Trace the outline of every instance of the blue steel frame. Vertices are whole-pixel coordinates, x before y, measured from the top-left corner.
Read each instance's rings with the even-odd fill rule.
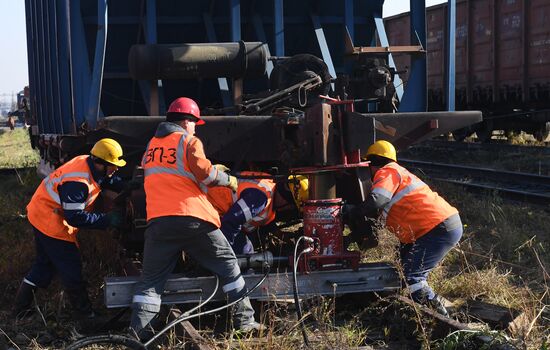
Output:
[[[399,112],[404,112],[427,111],[427,59],[425,55],[413,55],[411,58],[411,70],[407,84],[407,88],[400,103]],[[410,7],[411,35],[411,42],[426,49],[426,21],[425,0],[410,0]]]
[[[231,20],[230,24],[231,28],[231,41],[236,42],[241,40],[241,31],[240,0],[230,0],[230,12]]]
[[[328,68],[330,74],[332,78],[336,78],[336,73],[329,48],[325,36],[321,23],[320,19],[318,15],[313,13],[310,15],[312,22],[314,31],[317,38],[318,43],[321,50],[321,54],[324,61]],[[334,83],[331,83],[332,88],[334,91]]]
[[[72,48],[72,63],[71,67],[73,76],[73,94],[74,106],[73,115],[78,128],[86,121],[86,113],[88,105],[88,99],[90,95],[91,75],[87,48],[84,31],[84,25],[80,8],[81,0],[74,0],[70,2],[70,17],[71,39],[70,43]]]
[[[224,107],[228,107],[232,105],[232,100],[227,79],[228,78],[220,77],[216,80],[218,80],[218,84],[222,101]],[[205,25],[207,33],[208,40],[211,42],[217,42],[217,39],[211,13],[203,13],[203,18]]]
[[[447,27],[447,36],[446,41],[447,45],[446,50],[446,63],[445,70],[446,78],[445,82],[446,104],[447,111],[455,111],[455,61],[456,39],[456,0],[448,0]]]
[[[153,112],[150,99],[154,88],[158,97],[159,108],[158,112],[160,115],[164,115],[166,111],[166,107],[164,99],[162,80],[159,80],[155,82],[140,81],[138,83],[143,97],[144,103],[149,114],[153,116]],[[144,24],[144,30],[145,42],[148,44],[157,44],[157,21],[156,0],[146,0],[146,20]]]
[[[274,26],[275,48],[275,56],[285,56],[284,43],[285,39],[284,32],[284,9],[283,0],[274,0],[273,9],[274,7]]]
[[[89,128],[94,129],[101,113],[100,108],[101,92],[102,88],[104,67],[106,43],[107,41],[108,9],[107,0],[98,0],[98,22],[96,40],[95,52],[91,85],[86,116],[86,120]]]
[[[38,119],[40,133],[75,134],[85,121],[91,129],[95,127],[97,121],[103,114],[100,106],[105,65],[105,54],[109,23],[134,23],[144,20],[138,17],[109,17],[107,0],[26,0],[30,89],[34,112]],[[281,58],[288,52],[284,42],[295,39],[284,34],[288,26],[306,20],[293,13],[285,13],[285,0],[254,2],[254,7],[262,7],[257,12],[255,8],[242,20],[241,4],[248,0],[225,0],[230,13],[224,19],[218,14],[205,13],[197,18],[193,13],[180,17],[157,17],[157,0],[146,0],[145,42],[152,44],[157,42],[157,24],[204,24],[209,42],[217,41],[215,26],[228,24],[230,41],[241,41],[244,26],[252,26],[256,39],[271,45],[269,52]],[[330,74],[335,77],[337,72],[346,69],[346,65],[334,66],[333,59],[337,44],[332,33],[332,37],[327,37],[327,28],[339,24],[346,27],[353,40],[362,41],[361,45],[376,45],[375,31],[383,47],[390,45],[383,26],[382,11],[383,0],[345,0],[330,4],[335,7],[334,11],[325,7],[323,13],[317,13],[318,9],[309,8],[309,18],[313,36],[316,40],[321,56],[328,65]],[[410,76],[405,90],[400,77],[396,76],[395,83],[400,103],[399,112],[424,111],[427,107],[427,64],[425,55],[414,55],[412,59]],[[456,0],[448,0],[448,25],[447,72],[447,101],[449,110],[454,110],[454,49]],[[426,47],[426,27],[425,0],[410,0],[411,12],[411,43]],[[145,82],[140,84],[144,102],[148,105],[152,88],[157,89],[159,96],[159,113],[163,114],[165,110],[162,85],[162,81],[157,81],[155,86]],[[225,78],[219,78],[218,85],[225,107],[231,104],[230,86]],[[90,24],[97,26],[92,63],[88,52]],[[98,13],[95,17],[89,13],[90,1],[96,1]],[[81,5],[86,2],[87,16],[82,13]],[[271,61],[267,70],[270,74],[272,67]],[[389,64],[394,64],[390,54]],[[296,4],[288,2],[290,8]],[[88,25],[86,35],[84,23]],[[358,33],[359,24],[362,29]]]

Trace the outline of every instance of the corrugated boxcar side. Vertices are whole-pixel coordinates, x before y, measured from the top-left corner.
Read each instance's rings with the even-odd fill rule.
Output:
[[[427,14],[426,20],[427,28],[427,54],[429,71],[428,69],[428,85],[431,89],[442,90],[443,88],[445,68],[444,69],[445,61],[445,38],[447,13],[446,8],[441,6],[431,9]]]
[[[400,15],[394,16],[385,20],[385,26],[386,32],[390,46],[410,45],[410,19],[407,13],[406,15]],[[411,61],[409,55],[394,55],[394,61],[398,71],[401,71],[400,76],[404,82],[405,87],[408,79],[408,71],[405,71],[410,67]]]
[[[469,74],[468,65],[469,61],[468,50],[468,36],[470,23],[468,20],[469,16],[467,2],[462,2],[457,4],[456,23],[456,39],[455,72],[456,76],[455,79],[455,83],[457,91],[457,105],[464,104],[469,78]]]
[[[536,90],[537,84],[545,84],[548,92],[550,81],[550,1],[546,0],[530,0],[528,20],[529,27],[528,38],[529,42],[527,43],[528,49],[528,74],[530,82],[529,87]]]
[[[550,2],[546,0],[466,0],[457,2],[456,35],[456,73],[457,107],[462,108],[489,107],[493,104],[498,104],[499,109],[527,103],[541,106],[541,101],[547,99],[550,83]],[[427,8],[428,85],[430,90],[430,101],[432,108],[439,109],[444,107],[443,95],[444,77],[444,56],[447,20],[447,5],[443,4]],[[410,34],[408,14],[386,18],[386,27],[390,45],[405,45]],[[407,56],[400,56],[395,58],[398,70],[405,70],[411,62]],[[406,82],[407,74],[400,74]]]
[[[491,96],[492,92],[485,89],[492,87],[493,76],[495,71],[493,49],[494,42],[493,37],[494,30],[492,8],[492,1],[487,0],[475,1],[468,4],[471,8],[467,21],[472,24],[469,25],[467,49],[465,51],[468,55],[468,76],[467,83],[471,89],[468,100],[472,101],[472,96],[476,96],[474,100],[482,100]],[[456,85],[459,89],[465,87]]]

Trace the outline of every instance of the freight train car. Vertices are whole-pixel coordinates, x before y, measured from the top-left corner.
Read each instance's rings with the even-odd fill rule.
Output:
[[[87,151],[96,138],[112,132],[134,152],[137,161],[148,137],[140,123],[156,123],[149,116],[163,116],[167,105],[178,96],[188,96],[197,100],[206,113],[213,115],[269,115],[278,107],[289,106],[302,112],[315,102],[327,104],[330,100],[317,98],[321,94],[352,101],[356,112],[388,112],[368,116],[376,119],[378,134],[364,139],[383,138],[396,142],[399,147],[472,122],[467,118],[450,120],[448,115],[419,116],[402,118],[393,112],[426,112],[427,91],[425,85],[426,60],[422,52],[414,56],[419,78],[408,80],[409,89],[404,90],[388,51],[347,52],[344,39],[346,31],[355,43],[367,48],[376,44],[375,35],[385,37],[381,16],[383,0],[315,1],[266,1],[236,0],[212,1],[109,1],[105,0],[53,1],[26,0],[31,116],[35,123],[32,128],[32,139],[40,150],[44,162],[56,166],[73,156]],[[318,75],[322,81],[311,93],[316,96],[306,102],[284,97],[285,89]],[[411,5],[420,15],[414,31],[424,33],[424,1],[412,0]],[[277,93],[265,109],[253,111],[255,101]]]
[[[375,139],[387,139],[402,149],[415,142],[481,121],[480,112],[427,112],[426,70],[424,16],[424,0],[411,0],[411,7],[419,14],[412,31],[420,33],[421,44],[402,47],[375,47],[375,37],[385,38],[382,16],[383,0],[310,1],[252,0],[189,1],[121,0],[26,0],[31,112],[35,123],[31,129],[33,142],[40,150],[44,172],[79,154],[87,153],[93,143],[102,137],[113,137],[122,144],[128,165],[121,170],[124,177],[144,178],[139,166],[147,143],[164,117],[167,105],[178,96],[191,97],[199,103],[207,125],[197,128],[197,134],[204,142],[206,154],[213,162],[227,164],[237,176],[243,170],[261,170],[285,181],[291,173],[303,175],[310,179],[309,199],[335,200],[337,196],[351,203],[363,200],[369,187],[368,164],[361,159]],[[125,202],[129,229],[121,236],[125,247],[139,251],[145,225],[144,192],[137,189]],[[392,52],[414,54],[413,77],[404,90],[393,62]],[[357,270],[362,281],[354,292],[389,286],[370,283],[382,280],[385,269]],[[341,251],[312,261],[331,261],[327,266],[350,266],[347,253]],[[107,293],[107,303],[113,307],[124,305],[128,300],[112,300],[116,293]],[[107,286],[124,286],[124,291],[116,295],[128,296],[132,285],[116,281]],[[358,254],[352,260],[358,264]]]
[[[543,0],[458,0],[456,7],[456,110],[483,110],[484,122],[454,133],[456,138],[461,139],[475,131],[481,140],[489,140],[494,129],[509,132],[525,131],[532,134],[539,140],[545,140],[550,132],[550,2]],[[429,105],[430,110],[445,110],[444,87],[446,83],[444,74],[446,62],[444,53],[447,45],[447,3],[427,8],[427,33]],[[385,19],[385,25],[391,45],[399,45],[409,41],[409,14],[402,14]],[[410,57],[400,56],[395,59],[398,70],[406,71],[410,64]],[[407,81],[407,73],[402,76]]]

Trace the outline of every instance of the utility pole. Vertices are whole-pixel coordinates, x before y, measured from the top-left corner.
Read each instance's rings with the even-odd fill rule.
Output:
[[[12,89],[11,96],[11,111],[13,112],[17,110],[18,108],[17,104],[17,100],[16,100],[14,91]]]

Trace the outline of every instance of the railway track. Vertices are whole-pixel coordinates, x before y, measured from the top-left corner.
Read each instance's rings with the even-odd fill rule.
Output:
[[[18,173],[24,172],[28,171],[32,169],[37,169],[34,167],[25,167],[21,168],[0,168],[0,175],[15,175]]]
[[[468,166],[421,161],[401,158],[399,163],[410,169],[417,169],[430,178],[439,181],[462,185],[475,190],[483,190],[496,191],[506,197],[513,199],[541,205],[550,205],[550,176],[545,176],[527,173],[505,171],[493,169]]]
[[[482,143],[460,142],[437,140],[428,140],[421,143],[411,146],[411,150],[418,149],[422,149],[426,148],[433,149],[450,149],[464,151],[489,151],[513,153],[518,153],[548,155],[550,156],[550,147],[546,146],[536,146],[514,145],[503,143]]]

